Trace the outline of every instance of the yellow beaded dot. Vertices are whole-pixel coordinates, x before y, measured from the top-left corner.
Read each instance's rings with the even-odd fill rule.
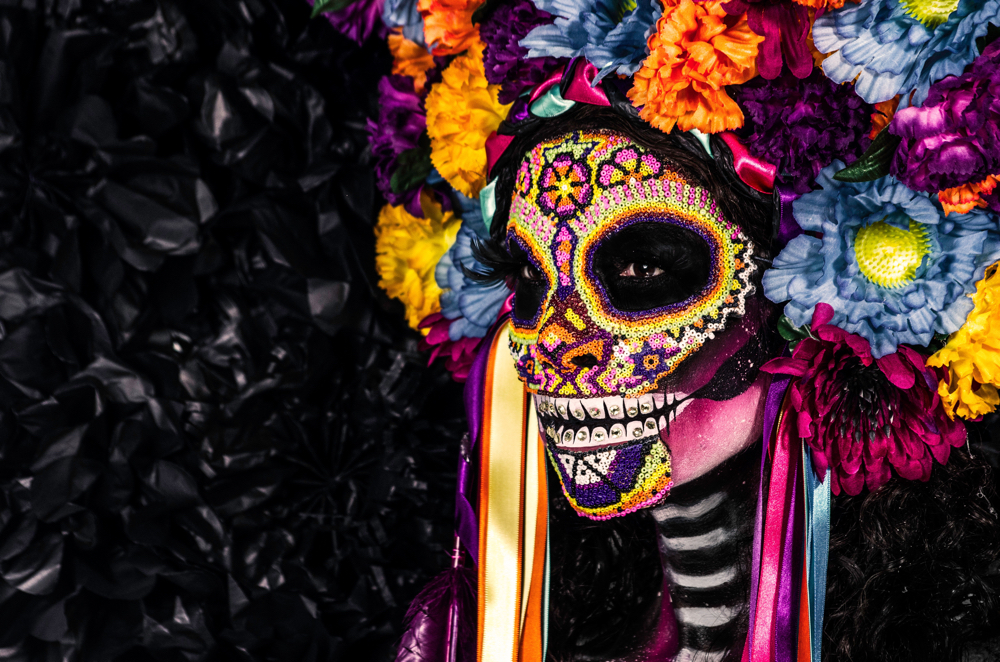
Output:
[[[900,3],[908,15],[919,21],[926,27],[931,30],[946,22],[951,14],[957,9],[960,0],[901,0]]]
[[[911,220],[909,224],[909,230],[905,230],[880,221],[859,230],[854,241],[855,256],[861,273],[873,283],[886,288],[896,288],[904,286],[911,282],[922,260],[930,251],[930,242],[925,227]]]

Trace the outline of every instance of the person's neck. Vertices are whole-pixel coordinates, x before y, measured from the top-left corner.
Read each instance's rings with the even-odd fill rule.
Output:
[[[673,490],[669,498],[650,512],[656,521],[665,585],[669,591],[679,636],[679,650],[673,662],[716,662],[740,659],[747,628],[749,589],[749,571],[756,503],[760,446],[755,445],[707,475]]]

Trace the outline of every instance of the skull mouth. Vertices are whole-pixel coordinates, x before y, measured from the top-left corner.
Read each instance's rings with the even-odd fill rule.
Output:
[[[560,449],[577,451],[601,449],[660,436],[661,431],[668,428],[670,421],[675,419],[691,401],[690,394],[676,393],[652,393],[633,398],[614,396],[594,398],[567,398],[538,394],[533,395],[540,426],[547,440]]]

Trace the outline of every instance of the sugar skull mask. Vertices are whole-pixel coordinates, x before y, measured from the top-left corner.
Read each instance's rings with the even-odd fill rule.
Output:
[[[567,497],[577,512],[599,520],[645,507],[663,498],[671,483],[670,453],[660,436],[685,403],[682,398],[661,388],[669,376],[736,317],[743,316],[755,269],[752,245],[737,225],[724,217],[708,191],[689,182],[650,151],[611,131],[576,132],[538,145],[527,154],[517,172],[507,232],[508,248],[526,262],[514,299],[510,344],[519,375],[534,396],[546,445]]]

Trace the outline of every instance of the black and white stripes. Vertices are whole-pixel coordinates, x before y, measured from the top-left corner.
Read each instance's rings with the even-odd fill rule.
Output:
[[[753,529],[752,494],[725,481],[712,481],[701,488],[678,490],[668,501],[651,511],[658,528],[659,546],[680,636],[680,649],[673,662],[722,662],[732,650],[737,660],[742,648],[741,636],[745,635],[748,594],[746,570]],[[707,485],[714,485],[718,491],[713,491]]]

